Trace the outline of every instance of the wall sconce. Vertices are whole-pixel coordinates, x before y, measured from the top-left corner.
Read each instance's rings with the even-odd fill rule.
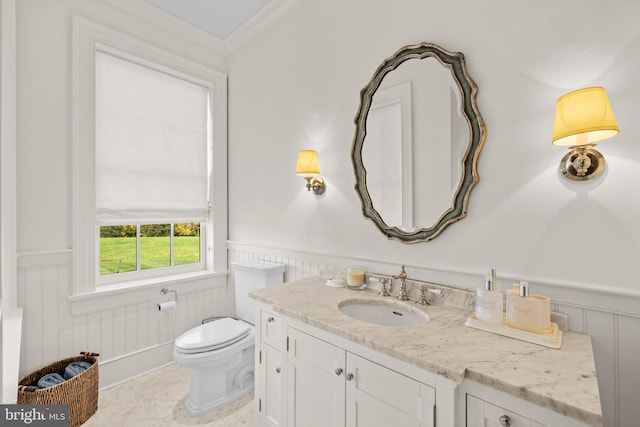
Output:
[[[570,152],[564,156],[560,163],[560,170],[566,178],[576,181],[583,181],[592,179],[600,175],[605,167],[605,160],[601,153],[594,149],[595,143],[618,134],[619,129],[604,87],[588,87],[565,94],[557,100],[554,121],[552,144],[560,146],[569,146]]]
[[[323,194],[326,188],[326,184],[323,178],[319,176],[320,171],[319,166],[317,152],[313,150],[304,150],[299,152],[297,160],[296,171],[296,175],[304,177],[307,181],[306,185],[307,191],[313,190],[314,194],[319,195]]]

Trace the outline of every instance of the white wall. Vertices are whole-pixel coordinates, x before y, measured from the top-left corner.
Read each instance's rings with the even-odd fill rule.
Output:
[[[640,16],[640,5],[627,1],[604,2],[575,0],[562,2],[458,1],[448,2],[404,1],[400,2],[336,1],[316,2],[301,0],[283,19],[230,57],[230,236],[231,240],[274,243],[290,247],[390,259],[411,264],[471,269],[481,273],[493,265],[500,272],[522,277],[538,277],[638,291],[640,240],[640,182],[640,146],[637,142],[640,126],[635,116],[640,87],[634,83],[640,67],[640,29],[634,21]],[[386,240],[361,213],[350,157],[359,94],[381,61],[405,44],[428,41],[465,54],[469,72],[479,86],[478,104],[487,126],[487,138],[479,163],[480,182],[471,194],[467,219],[450,227],[434,241],[413,246]],[[557,166],[566,149],[550,145],[555,100],[565,92],[588,85],[606,86],[621,129],[620,135],[599,145],[609,165],[608,173],[597,182],[573,185],[557,176]],[[326,195],[317,199],[303,192],[303,182],[293,174],[296,152],[305,147],[319,150],[321,170],[329,186]]]
[[[605,2],[590,0],[515,2],[508,0],[434,2],[422,0],[378,1],[299,0],[278,23],[230,56],[229,165],[229,239],[258,257],[283,252],[306,268],[303,272],[316,273],[323,264],[359,261],[382,273],[396,273],[400,264],[407,264],[410,277],[470,288],[480,285],[488,268],[495,267],[503,280],[529,280],[534,290],[552,295],[570,315],[571,329],[593,334],[606,425],[633,425],[631,420],[639,416],[632,393],[640,384],[640,375],[633,361],[640,357],[640,349],[629,337],[640,315],[640,143],[640,122],[637,117],[640,34],[640,3],[624,0]],[[387,240],[361,212],[350,156],[360,92],[381,62],[402,46],[425,41],[465,54],[468,70],[479,87],[477,101],[487,128],[487,138],[479,162],[480,181],[471,194],[467,218],[451,226],[432,242],[409,245]],[[568,91],[591,85],[606,86],[622,133],[598,146],[609,164],[604,176],[592,183],[572,183],[558,176],[557,166],[566,149],[550,145],[555,100]],[[321,198],[305,192],[303,180],[294,175],[296,152],[306,148],[318,150],[322,173],[329,187]]]
[[[160,294],[161,284],[137,291],[134,298],[129,294],[116,295],[96,301],[70,301],[73,260],[72,231],[71,133],[72,81],[72,15],[78,15],[223,72],[228,68],[221,44],[203,34],[170,21],[161,20],[150,12],[137,17],[131,11],[144,10],[144,3],[115,0],[21,0],[17,2],[17,203],[18,220],[17,304],[24,308],[23,341],[20,371],[23,375],[41,366],[86,350],[101,353],[101,386],[110,385],[172,360],[172,348],[175,337],[207,317],[233,313],[233,295],[228,292],[226,276],[164,284],[178,292],[178,309],[172,312],[158,313],[155,304],[168,299]]]

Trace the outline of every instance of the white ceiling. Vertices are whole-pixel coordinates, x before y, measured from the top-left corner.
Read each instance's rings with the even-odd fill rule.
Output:
[[[168,13],[224,40],[270,2],[272,0],[143,0],[148,3],[163,10]]]

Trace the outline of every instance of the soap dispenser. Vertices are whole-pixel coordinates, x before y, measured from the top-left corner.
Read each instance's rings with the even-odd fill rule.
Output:
[[[477,319],[492,323],[501,323],[503,319],[503,301],[502,294],[494,289],[494,282],[491,274],[485,277],[485,284],[484,289],[477,289],[476,294],[476,301],[475,316]]]
[[[497,292],[501,292],[501,284],[499,280],[497,280],[496,275],[496,269],[492,267],[489,271],[489,276],[491,277],[493,285],[493,289]]]
[[[550,328],[550,298],[539,295],[530,295],[528,282],[523,281],[518,284],[514,284],[513,288],[507,292],[506,324],[510,327],[541,334]],[[518,293],[515,292],[517,286]]]

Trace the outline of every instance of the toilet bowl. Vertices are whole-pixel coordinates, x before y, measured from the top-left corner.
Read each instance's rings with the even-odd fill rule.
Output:
[[[222,406],[241,397],[253,389],[254,379],[254,351],[255,333],[252,325],[242,320],[227,317],[205,323],[186,332],[176,339],[173,356],[176,363],[191,369],[190,391],[185,404],[185,411],[192,416],[199,416]]]
[[[190,390],[185,403],[185,411],[192,416],[199,416],[240,398],[253,389],[255,366],[255,350],[254,309],[248,294],[252,290],[283,282],[284,264],[249,262],[231,262],[232,270],[235,276],[236,308],[239,318],[225,317],[206,322],[187,331],[175,340],[173,356],[175,362],[191,370]]]

